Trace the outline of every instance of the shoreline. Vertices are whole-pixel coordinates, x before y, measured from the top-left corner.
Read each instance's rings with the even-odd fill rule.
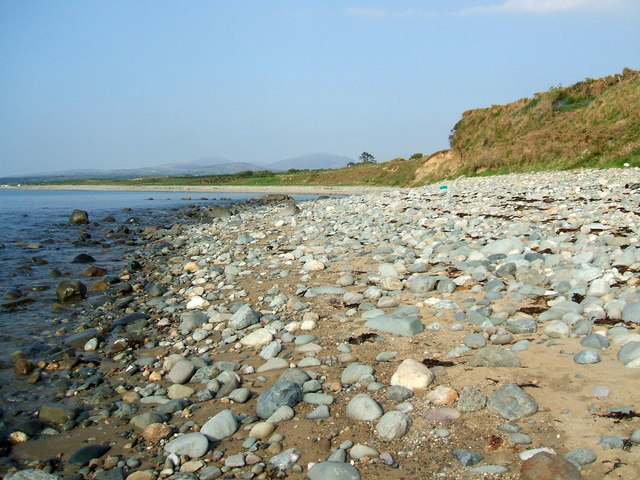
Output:
[[[338,195],[349,195],[399,190],[400,188],[364,186],[360,187],[350,186],[188,186],[184,185],[150,186],[90,185],[25,185],[18,187],[2,187],[6,189],[21,190],[49,190],[80,191],[115,191],[168,192],[221,193],[250,193],[281,194]]]

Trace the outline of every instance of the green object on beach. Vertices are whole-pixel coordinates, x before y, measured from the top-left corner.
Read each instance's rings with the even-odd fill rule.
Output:
[[[441,190],[445,190],[449,188],[447,187],[449,186],[443,185],[438,188]]]

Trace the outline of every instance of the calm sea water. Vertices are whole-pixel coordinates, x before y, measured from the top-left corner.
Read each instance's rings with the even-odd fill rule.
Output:
[[[71,263],[78,254],[85,253],[95,257],[93,264],[107,269],[108,274],[117,275],[125,265],[125,253],[135,247],[113,241],[105,235],[123,226],[140,229],[149,224],[170,226],[181,208],[191,204],[208,205],[213,204],[222,205],[254,198],[256,194],[220,193],[146,192],[78,191],[16,190],[0,189],[0,262],[0,364],[7,365],[11,354],[19,349],[33,358],[57,341],[49,334],[58,328],[63,315],[53,313],[51,307],[56,302],[55,287],[60,279],[51,277],[52,270],[57,269],[65,276],[83,280],[89,287],[96,279],[83,279],[82,274],[88,265]],[[67,223],[70,215],[75,208],[87,211],[91,222],[98,222],[100,225],[72,226]],[[11,289],[19,289],[29,301],[23,305],[7,308],[7,304],[16,300],[1,298]],[[77,243],[83,227],[92,235],[90,241]],[[100,222],[106,215],[116,217],[116,223]],[[301,195],[292,197],[301,200],[314,197]],[[135,225],[128,222],[133,216],[140,222]],[[181,199],[188,195],[193,199],[188,201]]]

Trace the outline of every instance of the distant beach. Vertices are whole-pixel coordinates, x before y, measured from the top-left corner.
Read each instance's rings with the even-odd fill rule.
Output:
[[[152,185],[140,186],[108,185],[24,185],[19,187],[10,187],[25,190],[68,190],[91,191],[138,191],[161,192],[187,192],[210,193],[256,193],[269,194],[273,193],[286,194],[334,194],[345,195],[386,190],[386,187],[340,186],[260,186],[217,186],[213,185],[207,186],[169,185],[156,186]]]

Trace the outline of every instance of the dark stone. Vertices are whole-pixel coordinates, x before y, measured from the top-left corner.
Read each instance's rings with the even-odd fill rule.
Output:
[[[97,445],[88,445],[81,448],[74,452],[71,456],[69,462],[72,464],[83,466],[87,465],[92,459],[99,458],[112,448],[108,445],[99,444]]]
[[[81,282],[77,280],[65,279],[58,283],[56,290],[56,295],[59,301],[64,302],[78,300],[85,298],[87,291],[87,287]]]
[[[76,263],[85,264],[91,263],[95,261],[95,258],[90,255],[83,253],[78,255],[73,259],[72,263]]]
[[[302,389],[299,384],[289,381],[286,381],[278,383],[271,388],[261,394],[256,405],[256,412],[259,417],[264,419],[269,418],[280,406],[287,405],[294,408],[303,398]]]
[[[70,225],[80,225],[89,223],[89,217],[87,212],[79,209],[74,209],[70,216],[69,221]]]

